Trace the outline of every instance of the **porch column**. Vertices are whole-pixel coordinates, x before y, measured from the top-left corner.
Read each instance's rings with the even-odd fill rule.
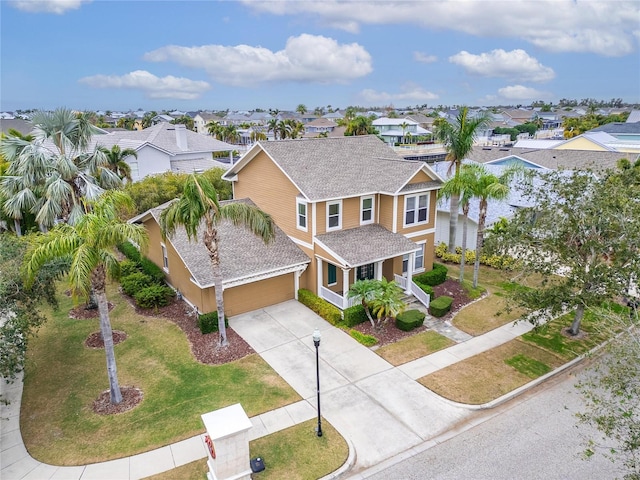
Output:
[[[407,286],[405,290],[405,293],[409,295],[412,294],[412,277],[414,272],[415,256],[415,252],[411,252],[409,255],[408,263],[407,268]]]
[[[322,261],[320,258],[316,258],[317,264],[317,289],[316,294],[320,297],[322,298],[321,293],[321,287],[323,283]]]
[[[378,261],[380,262],[376,262],[375,271],[375,279],[379,281],[380,280],[382,280],[383,266],[383,261]]]
[[[347,295],[350,287],[349,282],[349,269],[343,269],[345,268],[342,269],[343,273],[343,310],[348,307]]]
[[[303,271],[299,270],[294,272],[294,296],[295,300],[298,300],[298,296],[299,284],[300,277]]]

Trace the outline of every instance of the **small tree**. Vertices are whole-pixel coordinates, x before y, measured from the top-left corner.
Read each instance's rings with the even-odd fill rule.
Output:
[[[348,292],[348,298],[353,298],[357,301],[360,301],[371,324],[375,329],[376,325],[369,309],[369,303],[374,299],[378,292],[379,286],[377,281],[365,279],[366,280],[359,280],[352,284]]]
[[[378,319],[378,322],[387,320],[390,318],[394,318],[399,314],[403,312],[407,305],[402,301],[403,295],[403,291],[396,281],[389,282],[384,278],[378,282],[378,289],[377,293],[371,302],[371,309]]]

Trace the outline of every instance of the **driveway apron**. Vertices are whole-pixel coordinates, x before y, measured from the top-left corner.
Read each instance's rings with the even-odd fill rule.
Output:
[[[230,326],[249,343],[264,360],[308,402],[316,409],[316,361],[312,333],[317,327],[323,336],[319,348],[320,368],[321,413],[343,436],[351,441],[356,451],[356,469],[365,468],[380,462],[444,432],[470,415],[470,411],[451,404],[428,390],[341,330],[331,325],[299,302],[293,300],[230,318]]]

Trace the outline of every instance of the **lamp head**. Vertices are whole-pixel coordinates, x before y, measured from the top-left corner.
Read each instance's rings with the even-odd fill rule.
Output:
[[[312,336],[314,343],[315,346],[319,346],[321,339],[321,334],[318,328],[317,327],[314,331]]]

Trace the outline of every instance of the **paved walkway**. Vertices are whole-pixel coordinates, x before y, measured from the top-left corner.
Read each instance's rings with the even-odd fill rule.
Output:
[[[296,301],[291,301],[232,318],[229,324],[305,399],[294,404],[251,418],[253,425],[250,435],[252,440],[316,417],[315,350],[311,336],[314,329],[319,328],[322,334],[320,349],[321,413],[355,447],[356,469],[366,468],[406,451],[459,425],[474,415],[473,411],[443,399],[418,384],[415,379],[506,342],[531,329],[529,325],[507,325],[399,367],[394,367],[339,329],[332,326]],[[200,435],[159,449],[122,459],[77,467],[60,467],[43,464],[31,458],[25,448],[19,430],[19,417],[22,381],[10,385],[0,382],[2,396],[11,402],[0,406],[0,476],[3,480],[52,479],[85,480],[134,480],[177,467],[206,456]]]

